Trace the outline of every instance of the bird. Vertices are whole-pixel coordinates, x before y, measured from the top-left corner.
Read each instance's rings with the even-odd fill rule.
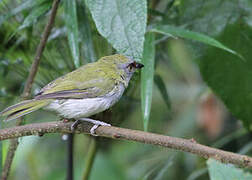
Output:
[[[99,126],[109,126],[111,125],[101,121],[90,119],[89,117],[106,110],[113,106],[121,97],[127,87],[132,76],[137,69],[141,69],[144,65],[127,56],[120,54],[113,54],[115,55],[105,56],[99,59],[98,61],[84,65],[75,70],[60,77],[54,80],[41,89],[34,97],[33,99],[22,101],[5,109],[0,113],[0,117],[2,116],[6,117],[5,121],[13,120],[28,114],[42,108],[47,110],[56,112],[60,117],[67,119],[74,119],[75,121],[71,127],[73,131],[78,124],[83,121],[87,121],[94,124],[90,131],[91,135],[95,135],[95,130]]]

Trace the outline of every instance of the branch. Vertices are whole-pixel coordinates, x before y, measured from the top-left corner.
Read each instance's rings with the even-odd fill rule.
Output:
[[[36,74],[37,73],[41,57],[47,42],[49,36],[53,26],[55,19],[59,3],[60,3],[60,0],[54,0],[52,7],[52,9],[48,22],[45,27],[39,44],[37,48],[36,52],[31,68],[29,75],[26,82],[22,96],[26,99],[28,97],[29,97],[34,79]]]
[[[191,139],[190,140],[162,135],[146,132],[110,126],[101,126],[96,129],[96,135],[109,138],[134,141],[143,143],[156,145],[173,149],[191,153],[196,155],[207,159],[211,158],[215,159],[224,163],[231,163],[243,167],[252,168],[252,158],[245,155],[241,155],[230,152],[225,151],[214,148],[199,144],[195,140]],[[68,123],[60,122],[48,122],[46,123],[38,123],[26,125],[10,128],[0,130],[0,140],[15,138],[32,135],[38,135],[40,136],[47,133],[71,133],[71,126],[72,122],[66,122]],[[75,133],[82,133],[89,134],[92,124],[85,122],[77,126]]]
[[[50,14],[49,20],[45,28],[43,33],[39,44],[37,48],[35,57],[31,67],[31,69],[25,85],[24,90],[22,95],[23,99],[27,99],[29,97],[34,79],[38,69],[39,63],[49,35],[53,26],[57,11],[60,0],[54,0],[52,7],[51,16]],[[12,162],[18,145],[18,141],[17,139],[13,139],[10,143],[10,144],[6,158],[1,176],[1,180],[6,180],[9,174]],[[19,118],[16,123],[17,126],[21,125],[23,121],[22,122],[22,118]]]

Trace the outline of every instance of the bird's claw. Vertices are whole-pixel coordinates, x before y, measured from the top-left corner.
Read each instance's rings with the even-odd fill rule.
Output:
[[[96,124],[90,129],[90,134],[93,136],[99,136],[95,134],[95,130],[100,126]]]
[[[95,130],[100,126],[111,126],[110,124],[100,121],[87,118],[81,118],[77,120],[71,125],[71,131],[74,132],[77,127],[80,123],[84,121],[89,122],[94,124],[90,130],[90,134],[93,136],[99,136],[95,134]]]
[[[101,121],[97,121],[93,124],[95,125],[90,129],[90,134],[93,136],[98,136],[95,132],[96,129],[100,126],[112,126],[109,124]]]

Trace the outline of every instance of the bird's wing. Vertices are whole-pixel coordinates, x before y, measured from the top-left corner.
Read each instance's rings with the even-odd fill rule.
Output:
[[[77,98],[75,99],[84,98],[88,98],[101,97],[112,91],[115,86],[117,82],[114,77],[109,76],[107,72],[111,72],[111,67],[107,67],[97,64],[93,63],[84,66],[57,79],[53,81],[43,88],[37,96],[35,96],[35,99],[58,99]]]

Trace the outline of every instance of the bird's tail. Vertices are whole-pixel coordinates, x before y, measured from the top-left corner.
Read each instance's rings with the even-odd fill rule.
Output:
[[[6,116],[6,121],[12,120],[30,113],[39,109],[49,104],[51,101],[47,99],[43,100],[39,100],[33,99],[31,100],[26,100],[19,103],[11,106],[5,109],[1,112],[0,113],[0,117],[2,116]]]

